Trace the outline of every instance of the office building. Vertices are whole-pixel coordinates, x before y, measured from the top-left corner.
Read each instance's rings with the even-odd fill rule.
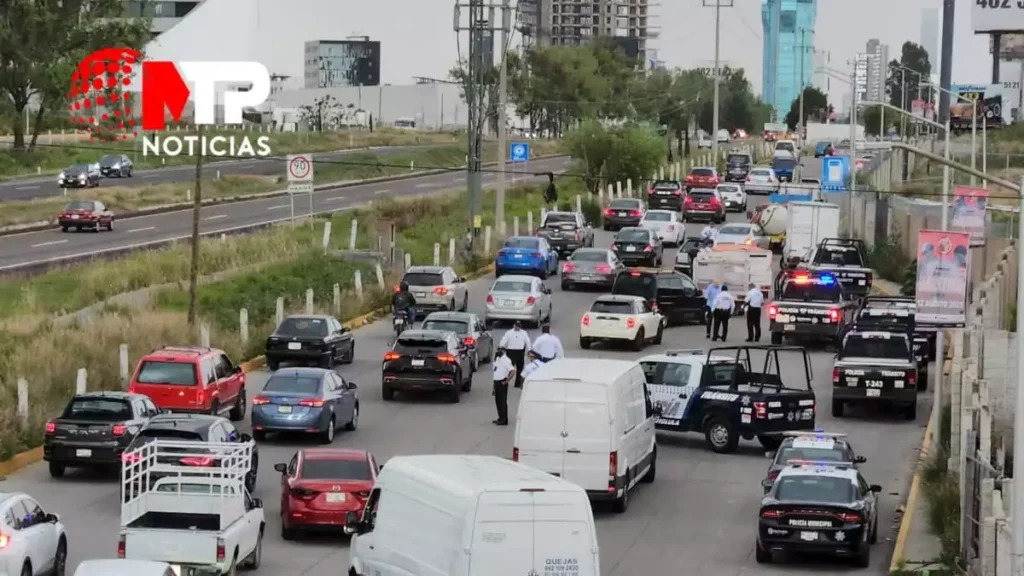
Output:
[[[939,46],[940,22],[940,11],[936,8],[927,8],[922,10],[921,20],[922,22],[919,43],[928,55],[928,57],[932,72],[937,72],[939,69],[939,61],[940,57]]]
[[[855,65],[854,84],[857,102],[862,102],[868,100],[868,86],[869,66],[870,56],[867,54],[857,54],[855,61]]]
[[[336,88],[360,86],[376,86],[380,84],[380,42],[370,40],[367,36],[343,40],[323,40],[309,41],[305,43],[304,69],[304,85],[305,89],[320,88]]]
[[[652,0],[525,0],[526,9],[520,13],[519,30],[524,31],[529,30],[532,35],[524,39],[525,45],[582,45],[596,37],[611,37],[631,56],[646,62],[657,58],[653,41],[658,37],[659,29],[653,9],[656,5]]]
[[[887,99],[885,90],[888,76],[889,52],[889,47],[876,39],[872,39],[867,42],[865,53],[867,57],[867,74],[866,83],[867,99],[871,101],[882,101]]]
[[[811,81],[811,85],[827,95],[831,92],[831,77],[828,72],[828,68],[831,67],[831,51],[813,49],[812,54],[812,72],[810,76]]]
[[[803,87],[811,84],[814,69],[813,52],[816,15],[816,0],[763,0],[762,9],[763,43],[763,73],[762,98],[775,109],[777,119],[783,118]]]
[[[152,31],[158,33],[166,32],[205,0],[158,0],[154,1],[146,0],[125,0],[125,17],[150,17],[152,21]]]

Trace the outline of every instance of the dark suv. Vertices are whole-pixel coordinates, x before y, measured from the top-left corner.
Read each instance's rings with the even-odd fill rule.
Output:
[[[727,158],[725,180],[728,182],[744,182],[754,164],[750,154],[742,153],[730,153]]]
[[[470,391],[472,383],[472,353],[459,335],[450,331],[414,329],[402,333],[391,350],[385,354],[382,369],[382,396],[385,401],[393,400],[396,392],[426,391],[443,393],[451,403],[459,402],[461,393]]]

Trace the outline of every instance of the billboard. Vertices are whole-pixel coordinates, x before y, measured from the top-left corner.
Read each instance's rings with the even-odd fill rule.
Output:
[[[988,190],[984,188],[977,188],[958,186],[954,190],[954,201],[951,226],[956,230],[970,234],[970,246],[976,247],[985,246],[986,211],[988,198]]]
[[[971,129],[975,107],[970,101],[976,102],[979,115],[978,125],[985,121],[989,127],[999,126],[1010,121],[1003,115],[1011,112],[1004,105],[1003,95],[1004,91],[1002,84],[994,84],[990,85],[954,85],[950,87],[951,91],[960,97],[950,104],[950,122],[955,129]]]
[[[1003,34],[1000,39],[1000,43],[998,51],[1001,60],[1020,60],[1024,59],[1024,34]],[[996,51],[995,40],[995,36],[990,36],[989,41],[989,54],[994,54]]]
[[[970,261],[970,234],[965,232],[947,232],[932,230],[920,230],[918,238],[916,296],[916,318],[919,322],[952,326],[963,326],[966,322],[966,303]]]
[[[976,0],[971,3],[972,26],[975,33],[1010,32],[1024,32],[1024,10],[1021,3],[1017,0]]]

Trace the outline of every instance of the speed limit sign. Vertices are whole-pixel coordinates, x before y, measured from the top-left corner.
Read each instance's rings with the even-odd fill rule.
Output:
[[[288,155],[287,160],[286,168],[289,185],[289,192],[295,193],[302,192],[309,193],[313,191],[313,183],[314,179],[312,155],[308,154]]]

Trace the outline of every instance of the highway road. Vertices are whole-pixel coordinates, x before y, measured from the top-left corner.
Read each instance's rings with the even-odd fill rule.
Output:
[[[57,229],[0,237],[0,270],[8,270],[34,263],[54,261],[161,243],[173,239],[190,238],[192,213],[187,210],[117,220],[113,232],[62,232]],[[318,191],[313,194],[313,212],[318,214],[353,209],[383,195],[407,197],[466,187],[464,170],[443,174]],[[257,200],[207,206],[202,209],[201,231],[205,234],[217,234],[256,224],[286,221],[291,217],[291,205],[288,195]],[[550,171],[559,172],[569,169],[569,159],[563,158],[534,161],[529,167],[530,172]],[[297,218],[310,214],[308,194],[295,195],[295,210]],[[484,173],[484,184],[491,187],[497,183],[497,173]],[[511,183],[511,174],[507,172],[506,181]]]
[[[0,181],[0,202],[26,200],[59,196],[64,193],[57,184],[55,175],[28,178]],[[214,178],[219,170],[221,175],[284,175],[286,170],[284,157],[270,159],[229,160],[209,163],[204,166],[204,175],[208,178]],[[138,169],[130,179],[104,179],[100,186],[140,186],[194,181],[195,175],[195,165],[185,165],[164,168],[146,169]],[[405,153],[419,149],[429,148],[429,146],[381,146],[371,148],[314,153],[314,160],[339,160],[352,155],[370,153],[383,156]],[[103,154],[97,153],[96,162]]]
[[[850,566],[827,559],[800,558],[769,566],[757,565],[753,553],[757,509],[761,496],[760,481],[769,463],[757,442],[743,442],[736,454],[720,455],[706,450],[702,436],[659,434],[659,473],[656,483],[640,485],[626,514],[619,516],[600,508],[595,511],[604,576],[687,573],[724,575],[847,574]],[[377,322],[356,332],[358,357],[339,371],[360,386],[361,420],[356,432],[339,433],[334,446],[370,449],[382,462],[398,454],[469,453],[511,456],[514,427],[493,427],[494,410],[487,368],[475,376],[473,390],[455,405],[423,398],[384,403],[380,396],[380,364],[390,336],[390,322]],[[869,460],[861,467],[868,481],[882,485],[879,543],[875,548],[870,573],[879,574],[888,566],[897,507],[904,501],[930,407],[931,396],[922,396],[918,422],[909,423],[885,413],[860,413],[842,420],[832,419],[827,409],[817,411],[817,425],[830,431],[847,433],[854,447]],[[61,481],[52,480],[41,463],[7,478],[0,491],[24,491],[38,498],[48,512],[58,513],[67,527],[70,541],[69,572],[85,559],[115,557],[119,524],[118,484],[116,478],[72,471]],[[314,445],[309,441],[296,439],[262,442],[258,485],[255,494],[264,500],[268,526],[260,575],[337,576],[345,571],[348,558],[348,540],[342,535],[327,535],[293,543],[280,539],[280,480],[272,465],[288,461],[298,448]],[[585,351],[578,348],[578,322],[597,294],[561,292],[555,277],[547,282],[554,290],[555,305],[552,331],[564,342],[567,356],[634,359],[660,350],[707,347],[702,326],[669,328],[662,346],[653,346],[641,353],[602,349]],[[829,406],[833,354],[815,349],[811,354],[818,407]],[[490,277],[470,282],[470,310],[482,313]],[[264,372],[250,373],[246,387],[250,398],[256,395],[267,378]],[[742,323],[734,319],[729,343],[738,343],[744,337]],[[609,245],[612,233],[598,231],[597,245]],[[519,392],[512,391],[509,407],[515,412]],[[240,428],[250,431],[247,421]]]

